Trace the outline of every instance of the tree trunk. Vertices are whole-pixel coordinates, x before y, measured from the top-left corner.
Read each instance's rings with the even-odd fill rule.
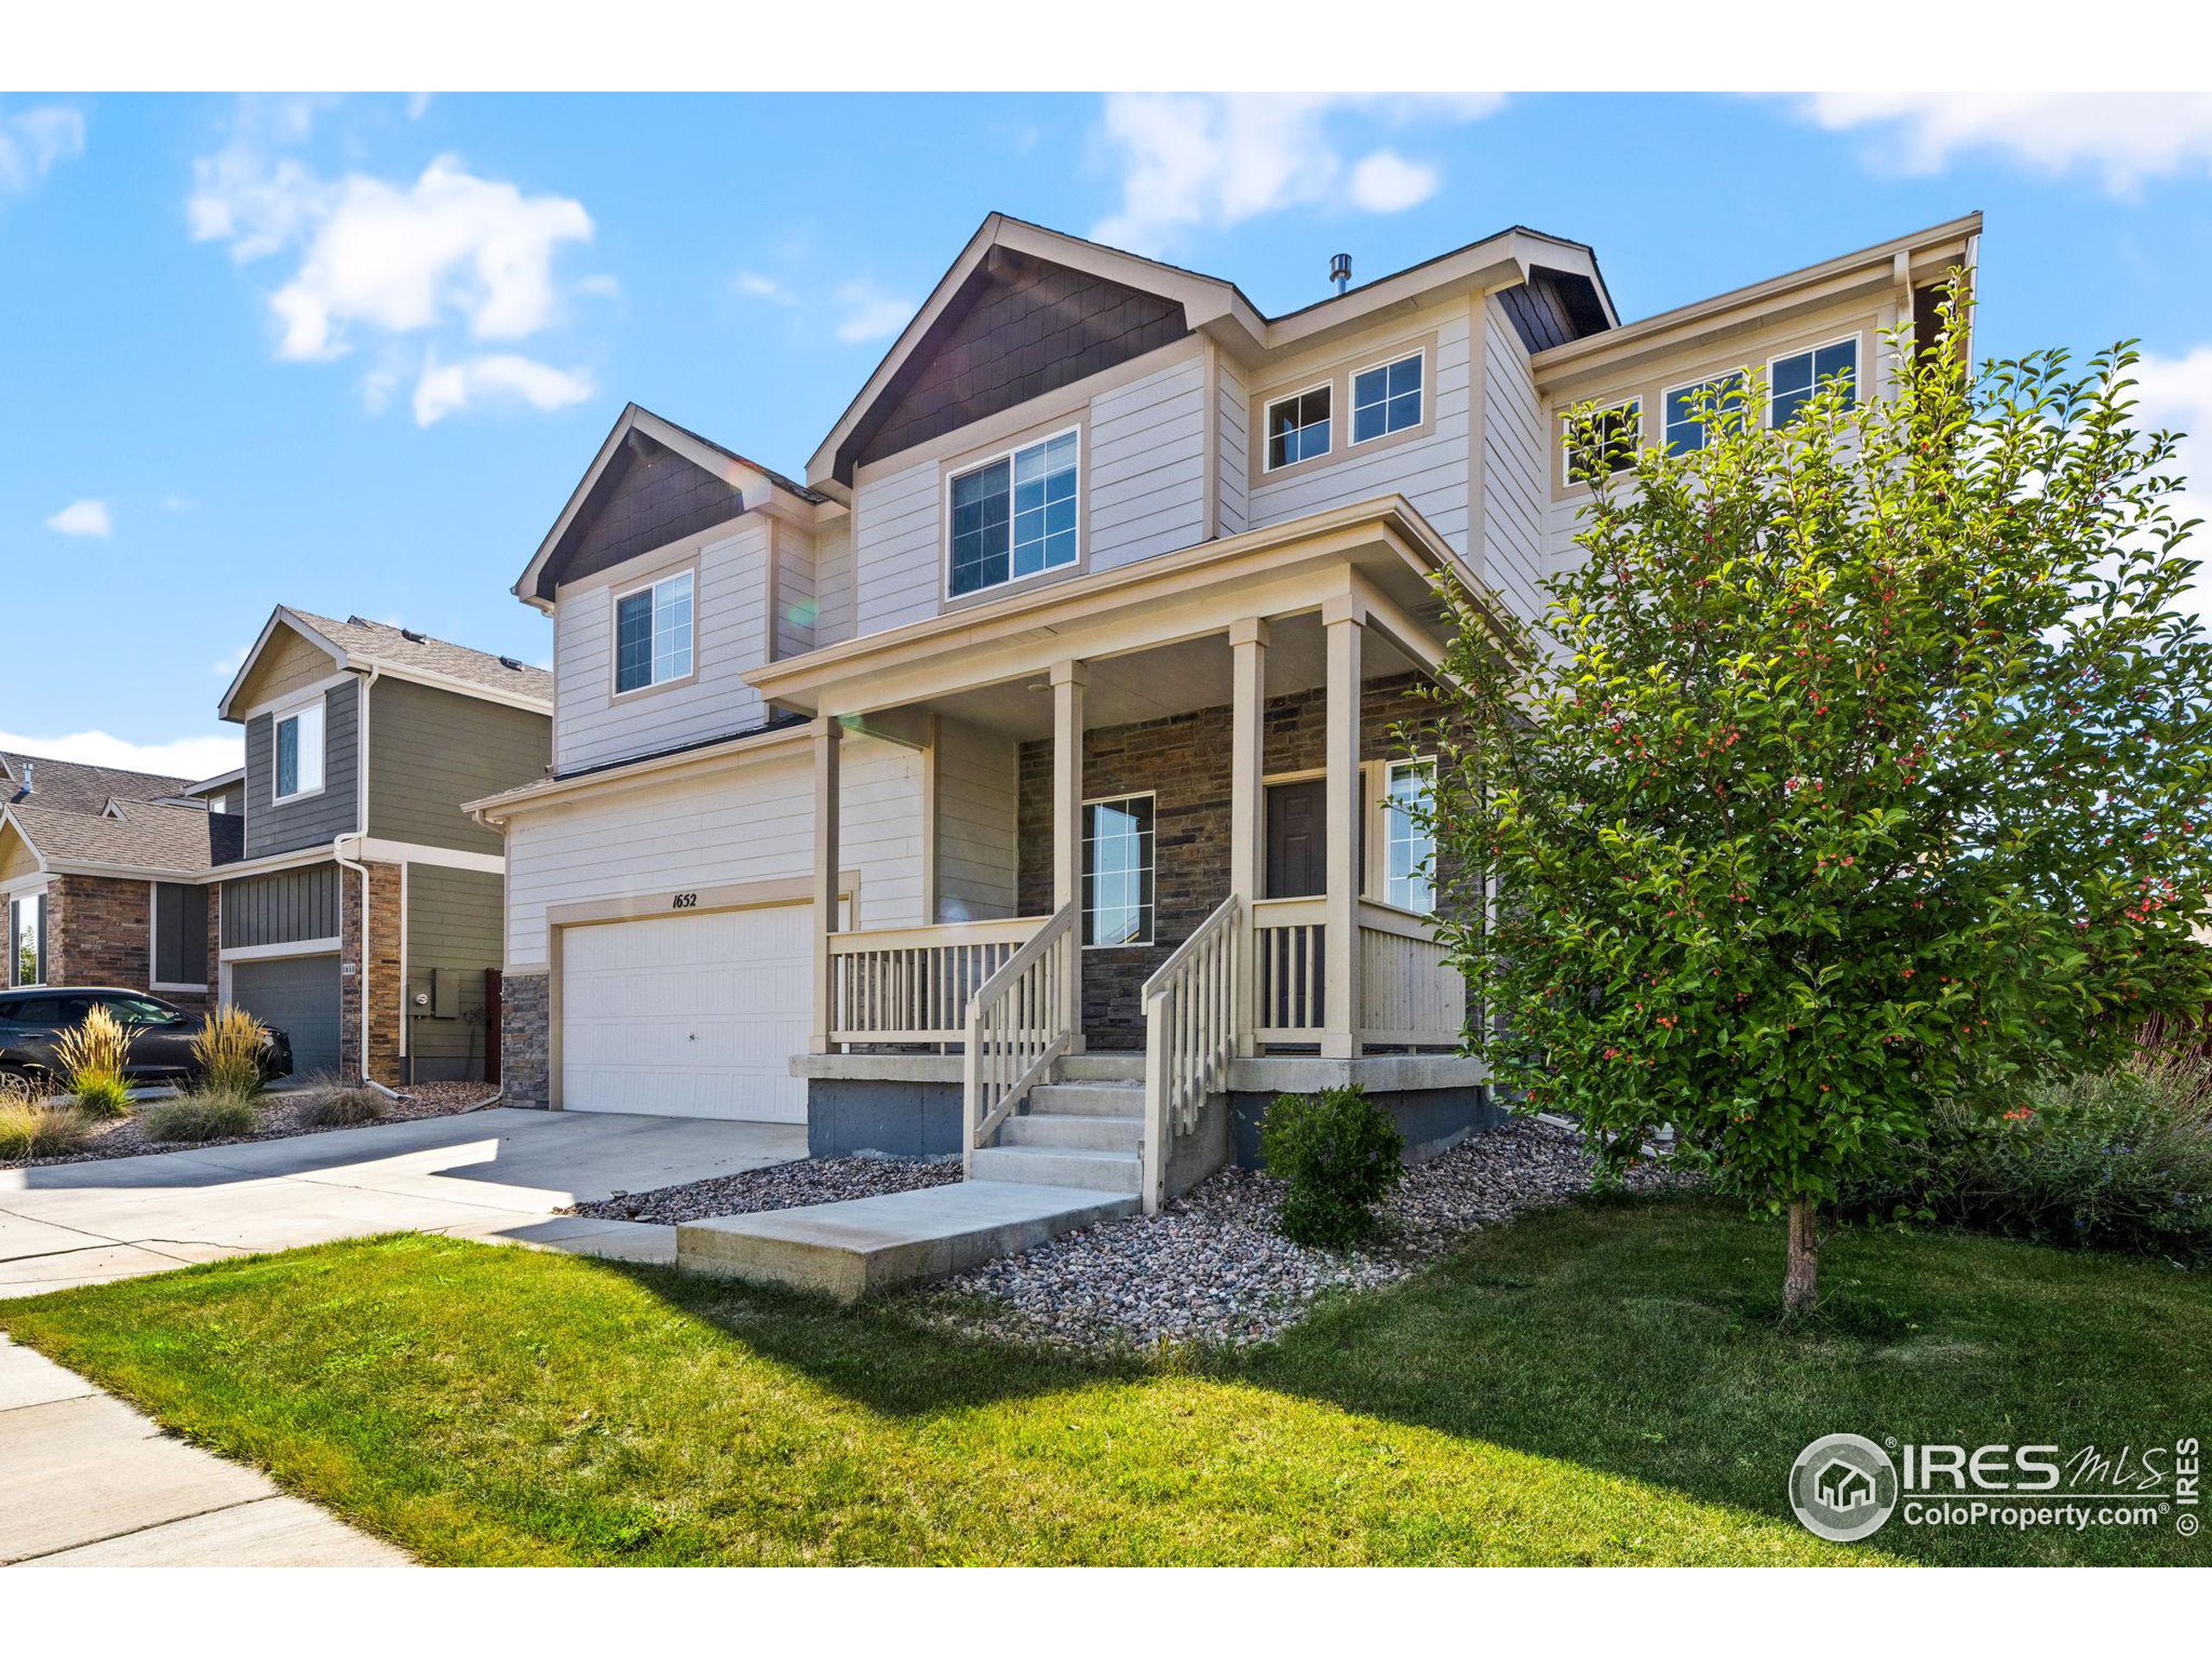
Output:
[[[1784,1287],[1784,1310],[1792,1314],[1811,1313],[1817,1301],[1818,1245],[1815,1206],[1810,1200],[1791,1200],[1788,1212],[1788,1247]]]

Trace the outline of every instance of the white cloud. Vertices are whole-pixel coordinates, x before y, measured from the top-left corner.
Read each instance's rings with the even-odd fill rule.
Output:
[[[97,729],[45,738],[0,731],[0,749],[31,756],[166,775],[202,779],[234,769],[243,764],[243,737],[234,733],[186,738],[150,744],[137,743]]]
[[[12,114],[0,114],[0,194],[21,194],[33,188],[58,162],[82,153],[86,141],[86,125],[80,112],[63,105],[39,105]]]
[[[1383,99],[1332,94],[1120,93],[1105,99],[1103,143],[1121,172],[1123,200],[1119,211],[1096,226],[1102,241],[1156,251],[1183,227],[1229,225],[1298,205],[1347,205],[1370,213],[1396,212],[1428,199],[1441,181],[1436,169],[1382,146],[1347,162],[1344,129],[1353,125],[1405,127],[1425,123],[1463,123],[1488,115],[1503,101],[1494,94]]]
[[[47,528],[64,535],[73,537],[106,537],[111,535],[113,527],[111,515],[105,502],[96,498],[76,500],[44,520]]]
[[[407,95],[404,106],[405,117],[410,121],[419,120],[428,111],[435,95],[427,92],[416,92]]]
[[[1889,140],[1888,161],[1910,173],[1936,173],[1961,152],[1993,151],[2045,172],[2062,173],[2079,167],[2094,170],[2113,192],[2128,192],[2147,179],[2189,169],[2212,169],[2212,94],[2133,92],[1815,92],[1795,100],[1801,115],[1829,131],[1874,127]]]
[[[215,677],[226,682],[236,675],[251,650],[252,641],[249,640],[241,644],[211,665],[211,671]]]
[[[434,355],[427,360],[413,393],[412,410],[418,426],[426,427],[479,401],[518,401],[545,412],[589,399],[595,389],[591,375],[581,369],[563,371],[517,354],[492,354],[450,364],[441,364]]]
[[[2212,564],[2212,345],[2204,345],[2174,358],[2146,353],[2133,371],[2136,423],[2146,430],[2164,429],[2182,434],[2173,468],[2187,480],[2183,494],[2171,504],[2177,519],[2200,518],[2207,521],[2183,546],[2189,556]],[[2201,575],[2196,587],[2197,612],[2212,622],[2212,570]]]
[[[859,344],[888,338],[898,334],[913,316],[918,308],[912,302],[887,294],[864,283],[841,285],[836,297],[847,313],[834,332],[837,340],[847,344]]]
[[[747,270],[741,270],[733,276],[732,284],[738,292],[748,297],[760,299],[786,306],[796,306],[798,300],[783,283],[772,276]]]

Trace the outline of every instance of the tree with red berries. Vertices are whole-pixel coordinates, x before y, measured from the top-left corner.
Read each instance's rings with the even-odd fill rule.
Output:
[[[2076,372],[2062,352],[1967,368],[1961,280],[1955,281],[1937,341],[1890,340],[1878,384],[1832,380],[1778,423],[1756,381],[1718,384],[1706,400],[1703,446],[1678,454],[1643,444],[1618,414],[1580,410],[1567,434],[1573,469],[1592,486],[1579,569],[1554,583],[1548,613],[1501,654],[1489,616],[1462,615],[1435,810],[1442,864],[1493,882],[1446,928],[1487,1017],[1469,1038],[1530,1106],[1575,1116],[1609,1167],[1633,1160],[1659,1126],[1672,1125],[1724,1189],[1787,1221],[1786,1308],[1814,1306],[1821,1207],[1914,1145],[1939,1103],[1999,1116],[2027,1081],[2117,1064],[2149,1014],[2198,1015],[2212,998],[2212,968],[2191,933],[2212,917],[2212,643],[2192,611],[2172,435],[2136,427],[2124,346]]]

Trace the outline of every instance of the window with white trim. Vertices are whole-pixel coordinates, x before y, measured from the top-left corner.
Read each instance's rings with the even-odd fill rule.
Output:
[[[614,691],[619,695],[684,678],[692,673],[694,658],[695,578],[687,569],[620,596],[615,601],[616,663]]]
[[[1084,944],[1087,946],[1117,946],[1151,944],[1154,937],[1154,798],[1148,794],[1086,803],[1084,809],[1084,860],[1083,871]]]
[[[43,891],[13,897],[8,903],[9,957],[7,982],[12,986],[36,986],[43,983],[46,901]]]
[[[1428,816],[1433,805],[1435,766],[1432,760],[1392,762],[1387,769],[1383,805],[1385,854],[1385,902],[1404,910],[1427,915],[1434,911],[1433,867],[1436,844]]]
[[[273,800],[280,802],[318,792],[325,786],[325,704],[319,699],[276,720],[274,735]]]
[[[1421,424],[1424,389],[1424,353],[1418,353],[1355,373],[1351,382],[1352,425],[1351,442],[1356,445]]]
[[[1640,441],[1641,399],[1632,398],[1618,404],[1593,411],[1586,424],[1580,425],[1570,417],[1564,423],[1564,440],[1567,458],[1567,479],[1570,483],[1588,483],[1602,476],[1633,470]]]
[[[958,597],[1074,563],[1077,556],[1077,495],[1079,482],[1079,432],[1072,429],[957,474],[948,483],[950,528],[949,593]]]
[[[1676,455],[1701,449],[1707,443],[1708,416],[1715,422],[1741,419],[1747,376],[1740,370],[1694,384],[1669,390],[1664,395],[1664,442],[1669,454]]]
[[[1325,384],[1268,404],[1265,412],[1266,449],[1263,469],[1270,472],[1328,454],[1332,441],[1332,385]]]
[[[1840,389],[1842,407],[1848,409],[1854,404],[1858,340],[1854,336],[1774,360],[1770,366],[1770,422],[1776,429],[1789,425],[1818,392],[1834,387]]]

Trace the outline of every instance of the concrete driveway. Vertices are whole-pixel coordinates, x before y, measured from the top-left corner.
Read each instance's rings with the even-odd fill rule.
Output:
[[[389,1231],[420,1230],[639,1260],[673,1260],[673,1229],[555,1215],[572,1203],[734,1173],[805,1156],[804,1126],[505,1109],[141,1157],[0,1171],[0,1299],[168,1270],[181,1265]]]

